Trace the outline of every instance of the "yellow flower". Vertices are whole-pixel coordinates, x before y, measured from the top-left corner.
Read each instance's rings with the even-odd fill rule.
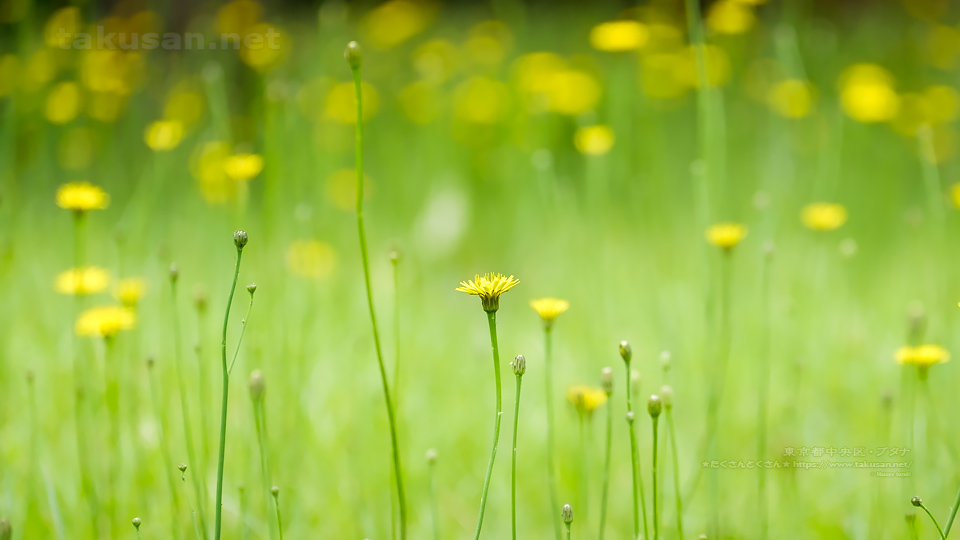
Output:
[[[125,308],[135,308],[144,294],[146,288],[145,281],[141,278],[129,278],[118,281],[115,296]]]
[[[337,255],[334,249],[328,244],[314,240],[297,240],[292,243],[286,252],[286,264],[289,271],[294,274],[313,279],[323,279],[332,275],[337,263]]]
[[[70,122],[76,117],[80,109],[81,97],[79,86],[73,82],[62,82],[53,87],[48,94],[45,110],[45,116],[52,124],[62,125]]]
[[[564,115],[575,116],[593,110],[599,102],[602,94],[602,87],[595,77],[584,71],[572,69],[554,73],[549,82],[548,102],[550,110]]]
[[[136,318],[134,312],[130,309],[118,306],[102,306],[89,309],[83,312],[78,319],[75,326],[75,333],[80,336],[97,336],[105,338],[112,338],[121,330],[131,329],[134,325]]]
[[[892,75],[881,66],[873,64],[856,64],[845,69],[840,78],[841,86],[841,105],[846,114],[855,120],[865,123],[874,123],[891,120],[896,117],[899,104],[899,99],[893,87],[894,83]]]
[[[237,154],[227,158],[223,164],[224,170],[226,174],[236,181],[246,181],[255,177],[262,171],[264,163],[262,156],[255,154]]]
[[[837,229],[845,223],[848,216],[846,208],[842,205],[834,203],[818,202],[806,205],[801,212],[801,220],[806,227],[814,230],[825,231],[829,231]]]
[[[920,368],[927,368],[934,364],[946,362],[949,360],[950,356],[949,352],[941,346],[933,344],[925,344],[914,347],[906,346],[902,347],[896,352],[895,357],[898,363],[915,365]]]
[[[706,232],[706,238],[712,244],[728,251],[730,250],[743,240],[747,233],[747,229],[744,225],[733,223],[721,223],[709,227]]]
[[[540,299],[531,300],[530,305],[547,325],[550,325],[556,318],[567,310],[569,306],[569,302],[565,300],[553,298],[542,298]]]
[[[48,46],[52,48],[57,47],[68,49],[73,40],[74,35],[80,28],[82,24],[82,20],[80,8],[75,6],[69,6],[60,9],[53,13],[47,22],[44,29],[44,40]]]
[[[607,397],[606,393],[601,389],[583,385],[576,385],[570,387],[567,392],[567,398],[576,408],[579,413],[585,413],[590,414],[595,410],[606,403]]]
[[[621,52],[641,49],[649,39],[649,32],[646,26],[636,21],[621,20],[601,23],[592,28],[589,37],[591,46],[595,49],[607,52]]]
[[[606,125],[597,125],[578,128],[574,135],[574,144],[577,150],[582,154],[598,156],[606,154],[613,146],[615,139],[614,134],[610,127]]]
[[[508,277],[498,273],[488,273],[482,276],[476,275],[474,280],[462,281],[460,285],[456,290],[480,297],[484,311],[489,312],[496,312],[499,308],[499,297],[516,285],[520,281],[512,275]]]
[[[243,41],[239,54],[242,61],[249,66],[260,71],[267,71],[281,63],[285,58],[291,47],[287,38],[287,34],[272,24],[260,23],[252,27],[246,32],[247,36]],[[259,39],[253,38],[258,35]]]
[[[960,208],[960,182],[954,184],[951,188],[951,193],[954,204],[957,208]]]
[[[144,139],[148,147],[155,151],[160,152],[168,151],[177,147],[183,138],[184,134],[183,124],[176,120],[160,120],[149,125],[145,131]]]
[[[436,5],[431,2],[416,0],[389,0],[368,12],[362,23],[362,27],[370,41],[375,47],[384,49],[392,47],[406,41],[426,28],[436,15]]]
[[[102,189],[87,182],[76,182],[62,185],[58,188],[56,195],[56,203],[58,207],[79,212],[83,212],[98,209],[104,209],[109,206],[110,198]]]
[[[191,173],[198,182],[201,193],[205,200],[212,204],[223,204],[233,199],[237,191],[237,183],[231,180],[225,172],[223,164],[233,153],[232,149],[229,144],[221,141],[208,141],[195,148],[191,156],[189,166]]]
[[[813,93],[810,84],[802,80],[790,79],[780,82],[771,88],[768,95],[768,102],[772,109],[783,117],[794,119],[806,117],[810,113],[813,102]]]
[[[733,35],[745,33],[755,25],[756,18],[751,7],[738,0],[720,0],[711,6],[706,17],[707,26],[719,33]]]
[[[350,82],[342,82],[333,87],[327,95],[325,102],[325,116],[341,124],[356,124],[356,105],[354,83]],[[377,111],[379,107],[379,96],[375,88],[365,82],[361,82],[362,96],[362,112],[364,121],[369,120]]]
[[[77,269],[71,269],[63,272],[58,275],[55,281],[55,288],[58,293],[72,295],[85,295],[98,293],[106,289],[109,283],[109,273],[104,269],[94,266]]]

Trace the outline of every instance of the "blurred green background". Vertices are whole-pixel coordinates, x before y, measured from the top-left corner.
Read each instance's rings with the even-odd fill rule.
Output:
[[[391,373],[399,338],[398,417],[413,539],[434,534],[426,450],[437,449],[434,484],[442,538],[462,538],[473,532],[488,449],[493,396],[487,330],[476,299],[453,291],[460,281],[491,270],[516,275],[521,283],[502,297],[499,318],[505,416],[483,537],[507,538],[510,527],[509,461],[514,386],[506,361],[521,352],[528,361],[520,417],[518,508],[520,536],[545,538],[558,514],[547,498],[542,326],[528,302],[547,295],[571,301],[553,331],[560,498],[575,505],[575,537],[597,538],[605,410],[597,411],[587,435],[590,485],[578,485],[580,439],[575,411],[563,397],[569,384],[598,385],[601,367],[615,368],[614,423],[609,539],[632,535],[629,457],[619,340],[631,340],[641,381],[637,404],[668,382],[674,389],[685,538],[709,531],[711,507],[702,461],[784,459],[785,448],[909,448],[910,477],[876,478],[874,470],[771,470],[766,474],[770,538],[903,538],[913,515],[921,538],[937,538],[934,527],[908,503],[919,494],[943,523],[960,481],[952,393],[960,381],[953,363],[931,367],[926,395],[913,366],[898,366],[893,353],[904,344],[928,342],[956,351],[958,287],[950,272],[956,265],[960,35],[960,9],[942,0],[824,4],[800,1],[720,0],[704,7],[707,85],[699,84],[683,2],[561,4],[507,1],[466,4],[413,1],[277,5],[246,0],[170,4],[144,1],[66,4],[5,0],[0,5],[0,435],[0,514],[13,524],[13,538],[135,538],[129,519],[140,516],[142,538],[194,538],[191,509],[201,505],[212,522],[217,442],[220,321],[234,265],[233,230],[250,233],[239,280],[259,285],[232,381],[224,494],[225,538],[268,538],[269,523],[247,379],[254,368],[264,374],[270,460],[288,538],[389,538],[391,506],[388,430],[363,288],[354,211],[354,97],[343,45],[355,38],[364,48],[366,214],[376,307]],[[85,263],[108,271],[111,280],[92,295],[58,294],[54,281],[75,263],[73,218],[54,203],[60,184],[89,181],[110,194],[109,207],[86,216]],[[722,538],[760,538],[758,470],[717,470]],[[730,263],[730,360],[726,367],[717,456],[706,453],[704,439],[708,390],[716,380],[720,280],[724,263]],[[135,293],[136,324],[111,345],[72,332],[79,309],[121,303],[123,285]],[[84,430],[96,492],[117,507],[92,506],[82,497],[74,418],[75,361],[89,406]],[[817,200],[842,204],[849,218],[832,231],[805,227],[800,211]],[[187,463],[176,363],[181,362],[198,463],[189,465],[185,483],[167,461]],[[661,537],[677,538],[671,457],[662,451]],[[727,254],[705,241],[706,226],[723,220],[747,225],[746,240]],[[759,457],[757,406],[765,365],[770,371],[769,436]],[[637,421],[648,508],[651,482],[649,417]],[[120,432],[112,435],[103,398],[111,377],[118,382]],[[231,317],[228,352],[234,348],[249,296],[240,288]],[[178,35],[181,47],[142,47],[149,33]],[[171,301],[169,264],[179,266],[178,297]],[[116,49],[96,44],[99,31],[118,34]],[[249,35],[274,35],[277,48],[245,41]],[[192,486],[200,478],[210,490],[198,504]],[[178,314],[183,344],[175,350],[173,310]],[[396,290],[389,253],[400,254]],[[660,366],[661,351],[670,351],[670,372]],[[188,34],[208,47],[186,49]]]

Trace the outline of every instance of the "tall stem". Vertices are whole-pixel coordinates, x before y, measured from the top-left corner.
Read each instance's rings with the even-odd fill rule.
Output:
[[[221,351],[222,355],[222,389],[221,412],[217,478],[215,520],[215,540],[220,540],[222,524],[222,500],[223,478],[225,455],[227,413],[229,388],[229,373],[228,369],[226,347],[227,329],[230,311],[238,279],[243,247],[238,247],[234,274],[225,311],[222,333]]]
[[[768,357],[770,348],[770,328],[765,325],[762,336],[761,356],[758,360],[759,364],[760,379],[758,387],[757,430],[757,456],[762,459],[767,449],[767,426],[770,368],[771,363]],[[758,471],[758,498],[759,530],[759,540],[766,540],[768,532],[768,516],[766,486],[766,468],[760,467]],[[761,307],[764,311],[767,320],[771,320],[771,312],[769,304],[770,256],[765,256],[763,265],[761,287]]]
[[[512,529],[513,540],[517,540],[516,482],[517,462],[517,444],[518,436],[519,414],[521,387],[522,376],[518,374],[516,377],[516,386],[515,409],[513,437],[512,467],[511,484]]]
[[[440,515],[437,505],[434,475],[435,477],[435,464],[432,459],[429,463],[429,481],[428,485],[430,504],[432,514],[433,534],[434,540],[440,540],[440,527],[439,523]]]
[[[730,298],[730,266],[732,262],[730,252],[724,251],[721,256],[720,273],[720,281],[719,316],[717,352],[715,371],[708,401],[707,420],[708,435],[707,439],[708,455],[716,456],[718,451],[719,411],[725,384],[726,366],[728,362],[730,337],[729,320]],[[708,475],[711,500],[711,522],[712,536],[719,536],[719,524],[720,500],[718,479],[716,470],[709,470]]]
[[[604,536],[609,492],[609,483],[611,460],[612,422],[612,404],[608,404],[606,418],[606,443],[602,487],[599,534],[599,540],[603,540]],[[608,402],[610,395],[608,393]]]
[[[653,540],[659,540],[659,522],[657,481],[658,463],[657,465],[658,451],[658,426],[659,416],[652,416],[653,433],[652,460],[652,494],[653,516],[653,529],[654,533]]]
[[[666,413],[668,432],[668,436],[671,449],[673,470],[673,478],[677,519],[678,539],[682,540],[684,536],[683,531],[683,524],[682,501],[679,471],[679,463],[677,445],[677,436],[671,408],[667,408]]]
[[[496,410],[492,448],[485,477],[481,500],[480,508],[475,536],[475,540],[480,538],[481,531],[492,473],[498,446],[502,411],[501,396],[501,387],[500,364],[496,325],[496,311],[489,311],[487,315],[493,356],[495,380],[496,402]]]
[[[945,540],[945,534],[943,530],[936,519],[926,506],[920,503],[920,508],[926,513],[937,529],[939,535],[942,540]]]
[[[943,537],[946,538],[949,534],[955,520],[957,513],[959,507],[960,509],[960,490],[959,488],[953,504],[951,508],[950,514],[946,523],[944,527],[943,533]]]
[[[265,515],[269,516],[270,505],[269,500],[271,496],[271,477],[266,436],[266,420],[262,398],[254,401],[254,410],[257,440],[260,454],[262,486],[262,493],[264,497],[266,514]],[[267,523],[270,538],[275,540],[276,534],[272,524]]]
[[[548,486],[551,509],[560,508],[555,476],[554,447],[554,439],[553,426],[554,422],[553,405],[552,360],[552,323],[548,322],[544,325],[545,355],[545,367],[544,371],[545,381],[545,391],[547,422],[547,446],[546,450],[547,456]],[[554,517],[553,522],[556,540],[561,540],[561,520]]]
[[[640,537],[640,513],[638,507],[642,509],[643,521],[643,536],[645,539],[648,535],[647,517],[646,512],[644,490],[640,468],[636,432],[634,423],[636,418],[628,421],[630,436],[633,491],[634,538]],[[628,413],[633,413],[632,400],[630,364],[626,362],[626,386],[627,408]]]
[[[362,127],[363,123],[361,82],[359,66],[351,66],[355,90],[356,112],[356,172],[357,176],[356,189],[356,208],[359,240],[366,292],[375,346],[390,429],[393,464],[400,517],[400,540],[406,540],[406,507],[396,425],[396,417],[391,398],[389,384],[382,352],[373,300],[363,214]]]
[[[578,531],[583,530],[583,523],[587,522],[588,512],[589,482],[588,477],[589,462],[588,457],[585,413],[582,409],[578,409],[580,444],[580,459],[578,489],[580,497],[579,507],[583,510],[578,510],[583,517],[578,520]]]

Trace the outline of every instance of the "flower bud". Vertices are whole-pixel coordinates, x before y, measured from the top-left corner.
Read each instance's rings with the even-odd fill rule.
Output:
[[[234,242],[238,250],[242,250],[248,241],[248,236],[246,232],[241,230],[239,230],[234,233]]]
[[[608,397],[612,394],[613,390],[613,373],[611,367],[604,367],[601,372],[601,384],[604,391]]]
[[[179,269],[176,263],[171,263],[169,270],[169,276],[171,283],[175,284],[178,280],[179,276]]]
[[[187,465],[182,463],[176,468],[183,474],[187,469]]]
[[[918,507],[922,506],[922,500],[919,496],[914,496],[911,500],[911,504],[916,507]]]
[[[132,519],[132,523],[135,528],[136,528],[138,532],[142,522],[139,517],[136,517]]]
[[[258,402],[262,400],[265,390],[265,382],[261,371],[259,369],[252,371],[249,384],[250,396],[254,402]]]
[[[573,510],[571,504],[565,504],[562,509],[561,517],[564,523],[568,525],[573,522]]]
[[[673,404],[674,392],[671,386],[667,385],[663,385],[661,388],[659,396],[660,396],[664,408],[669,412],[672,408]]]
[[[395,264],[399,262],[400,258],[400,254],[398,250],[395,249],[390,252],[388,256],[390,261]]]
[[[207,307],[208,301],[207,295],[205,290],[202,286],[198,285],[194,292],[193,298],[195,309],[200,313],[204,313]]]
[[[359,69],[362,64],[362,51],[360,45],[355,41],[350,41],[347,45],[343,56],[352,70]]]
[[[648,401],[648,412],[653,419],[659,417],[662,411],[662,400],[658,395],[654,394],[655,395],[651,395]]]
[[[437,450],[431,448],[426,451],[425,458],[428,464],[432,465],[436,462],[437,458]]]
[[[624,361],[628,364],[630,363],[632,356],[632,349],[628,342],[625,340],[620,342],[619,349],[620,354]]]
[[[251,283],[247,285],[247,291],[252,297],[257,289],[257,284],[255,283]]]
[[[272,486],[270,490],[270,491],[274,499],[278,499],[279,495],[279,490],[278,486]]]
[[[517,355],[514,360],[510,365],[512,366],[514,374],[519,377],[525,374],[526,368],[526,364],[525,359],[523,355]]]
[[[633,395],[638,395],[640,390],[641,381],[641,377],[639,371],[634,369],[630,373],[631,391]]]
[[[668,372],[672,366],[672,356],[669,350],[665,350],[660,353],[660,358],[659,356],[661,366],[664,372]]]
[[[632,425],[635,419],[635,413],[632,411],[628,411],[625,416],[628,423]]]

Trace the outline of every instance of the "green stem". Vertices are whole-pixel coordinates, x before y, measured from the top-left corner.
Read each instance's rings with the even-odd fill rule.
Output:
[[[117,371],[117,367],[112,365],[113,361],[113,354],[114,336],[104,336],[103,340],[104,346],[104,398],[109,424],[109,437],[108,448],[114,445],[114,441],[121,441],[119,419],[119,393]],[[122,455],[118,452],[111,461],[114,462],[108,467],[107,476],[107,491],[105,499],[105,510],[107,514],[110,529],[116,526],[117,520],[116,510],[117,496],[117,471],[123,467],[121,460]]]
[[[715,371],[708,401],[707,421],[708,431],[707,441],[708,455],[717,456],[717,440],[719,428],[719,410],[724,389],[729,352],[730,331],[729,327],[730,291],[730,266],[732,262],[729,251],[724,251],[722,255],[720,280],[721,280],[719,304],[719,330]],[[719,523],[720,501],[718,478],[716,470],[710,470],[708,474],[711,500],[711,520],[712,536],[719,536]]]
[[[547,456],[548,487],[550,499],[550,509],[560,508],[558,500],[555,473],[554,450],[554,439],[553,426],[554,422],[552,388],[552,344],[551,333],[552,327],[551,323],[545,323],[544,329],[545,341],[545,392],[547,419],[547,446],[546,450]],[[561,540],[561,520],[553,518],[556,540]]]
[[[269,500],[271,496],[271,474],[269,465],[268,450],[266,440],[266,420],[262,400],[255,400],[253,404],[255,420],[257,440],[260,454],[261,468],[261,473],[263,488],[263,493],[266,509],[266,514],[269,515]],[[267,523],[270,538],[275,539],[276,535],[271,524]]]
[[[769,393],[770,363],[768,359],[770,347],[770,329],[765,325],[762,336],[762,342],[761,355],[758,359],[759,363],[760,379],[758,387],[757,433],[757,456],[762,459],[767,449],[767,424]],[[758,473],[758,503],[759,525],[760,530],[759,539],[766,540],[768,533],[768,516],[766,486],[766,468],[760,467]],[[769,301],[770,265],[771,257],[765,255],[761,281],[761,306],[766,315],[767,320],[771,320],[771,311]]]
[[[440,540],[439,511],[437,505],[435,490],[434,469],[435,465],[432,461],[429,465],[429,481],[428,485],[430,504],[432,513],[433,531],[434,540]]]
[[[241,324],[241,329],[236,348],[228,367],[228,375],[231,374],[238,356],[239,352],[252,309],[254,296],[255,295],[251,294],[246,315]]]
[[[636,432],[634,424],[636,420],[635,417],[633,421],[628,421],[630,435],[633,490],[634,538],[639,537],[640,533],[640,514],[639,509],[642,509],[643,521],[643,535],[645,539],[648,535],[648,531],[644,492],[639,461]],[[630,364],[626,362],[626,386],[627,408],[628,414],[633,412],[632,406],[631,381]]]
[[[481,531],[492,473],[498,446],[502,410],[501,399],[501,387],[500,364],[496,325],[496,311],[489,311],[487,315],[493,356],[495,380],[496,400],[496,411],[493,438],[493,444],[484,481],[477,526],[475,536],[475,540],[480,538]]]
[[[950,514],[944,528],[943,538],[946,538],[949,534],[955,520],[957,513],[958,508],[960,508],[960,490],[959,488],[953,504],[951,508]]]
[[[275,495],[274,499],[278,529],[279,536],[279,540],[283,540],[282,524],[282,520],[280,507],[278,498]]]
[[[673,480],[675,488],[675,498],[677,518],[678,539],[682,540],[684,536],[683,531],[683,522],[682,501],[679,471],[679,463],[677,445],[677,436],[671,408],[666,409],[666,415],[668,426],[668,437],[671,449],[673,470]]]
[[[582,410],[578,410],[579,422],[580,448],[580,460],[578,489],[580,497],[580,502],[579,506],[583,511],[579,511],[583,517],[578,522],[578,531],[584,530],[579,524],[588,521],[588,517],[589,473],[589,461],[588,456],[585,412]]]
[[[921,503],[919,506],[928,516],[932,522],[933,522],[937,529],[941,539],[945,540],[946,536],[943,530],[940,526],[938,522],[931,512],[926,508],[926,506]]]
[[[659,522],[657,482],[657,475],[658,467],[657,463],[658,453],[658,426],[659,416],[652,416],[653,433],[652,460],[652,481],[653,529],[654,533],[653,540],[659,540]]]
[[[156,378],[153,371],[157,367],[148,365],[148,373],[151,402],[159,425],[159,443],[164,463],[164,468],[171,494],[174,516],[178,515],[180,507],[179,502],[178,492],[173,474],[175,466],[170,453],[165,434],[169,432],[168,422],[164,413],[166,408],[161,406],[158,400],[159,392],[157,388]],[[174,539],[178,537],[177,520],[170,520],[171,530],[171,538]]]
[[[567,540],[570,540],[571,538],[571,526],[569,523],[565,525],[566,529],[566,534]]]
[[[363,125],[360,67],[351,66],[355,90],[356,112],[356,172],[357,176],[356,191],[356,208],[359,240],[366,292],[376,352],[387,411],[390,430],[393,464],[400,515],[400,540],[406,540],[406,507],[396,425],[396,417],[391,398],[389,384],[384,362],[377,325],[373,299],[363,214],[362,124]]]
[[[400,368],[400,308],[399,300],[400,294],[399,290],[398,257],[391,257],[394,293],[393,328],[395,340],[395,352],[392,387],[394,392],[395,404],[395,415],[400,406],[400,394],[399,390]],[[391,534],[393,539],[396,540],[397,528],[397,522],[396,493],[391,494]],[[396,486],[396,473],[391,469],[391,485]]]
[[[604,466],[602,485],[601,506],[599,534],[599,540],[603,540],[604,536],[609,492],[609,482],[611,461],[612,421],[612,406],[608,404],[606,408],[607,412],[606,419],[606,442]],[[608,393],[608,402],[611,395]]]
[[[516,377],[516,387],[515,410],[514,422],[513,439],[511,496],[512,518],[512,528],[513,540],[517,539],[516,485],[517,459],[517,445],[518,435],[519,413],[521,389],[521,381],[522,377],[518,374]]]
[[[229,385],[229,375],[226,352],[226,343],[229,315],[238,279],[243,247],[238,247],[235,269],[232,283],[226,304],[222,334],[221,350],[222,354],[222,389],[220,435],[219,440],[218,463],[216,495],[215,530],[215,540],[220,540],[222,527],[222,496],[226,438],[226,431]]]

